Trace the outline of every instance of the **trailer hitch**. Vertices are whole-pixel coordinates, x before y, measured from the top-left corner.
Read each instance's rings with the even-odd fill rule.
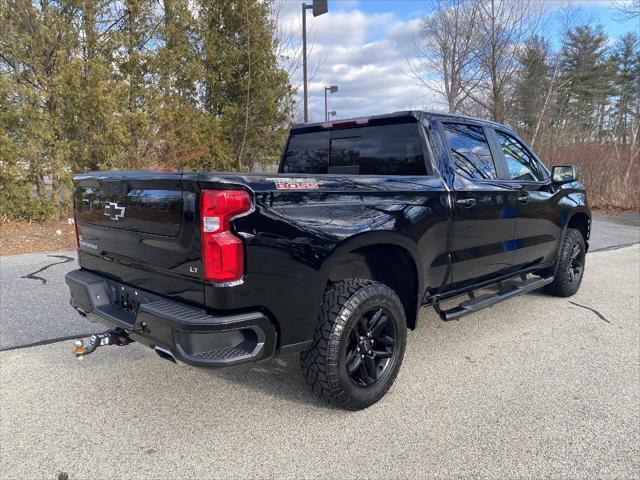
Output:
[[[80,360],[82,360],[84,356],[94,352],[98,347],[114,345],[119,346],[129,345],[127,344],[134,342],[128,335],[126,331],[118,328],[118,329],[108,331],[98,334],[91,335],[86,343],[82,340],[76,340],[74,345],[73,354]]]

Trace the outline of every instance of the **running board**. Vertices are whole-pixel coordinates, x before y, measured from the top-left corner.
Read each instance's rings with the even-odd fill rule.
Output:
[[[447,310],[440,309],[438,305],[433,305],[443,321],[456,320],[464,316],[501,302],[510,298],[536,290],[552,282],[555,277],[533,277],[515,283],[511,282],[503,282],[498,284],[499,292],[495,293],[481,295],[476,297],[473,292],[469,294],[470,299],[464,301],[457,306]]]

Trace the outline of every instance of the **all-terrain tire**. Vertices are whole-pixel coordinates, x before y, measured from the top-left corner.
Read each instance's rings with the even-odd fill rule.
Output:
[[[586,257],[586,251],[585,242],[581,232],[575,229],[568,228],[565,235],[560,251],[554,281],[545,286],[545,291],[552,295],[562,297],[568,297],[573,295],[578,291],[583,277]]]
[[[316,395],[337,406],[351,410],[363,409],[375,403],[388,391],[396,377],[401,365],[405,350],[407,329],[405,313],[401,302],[396,293],[386,285],[374,281],[359,279],[348,279],[331,284],[325,291],[312,346],[300,355],[301,365],[306,381]],[[365,386],[356,384],[347,370],[348,347],[354,356],[353,348],[354,334],[357,342],[358,331],[371,313],[384,311],[386,328],[393,328],[395,345],[387,348],[394,351],[384,366],[378,379],[370,385]]]

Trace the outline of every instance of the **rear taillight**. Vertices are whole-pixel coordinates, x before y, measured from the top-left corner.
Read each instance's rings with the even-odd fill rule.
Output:
[[[220,283],[234,282],[242,279],[244,272],[244,253],[242,240],[233,234],[230,229],[230,220],[235,217],[251,210],[251,200],[249,194],[242,190],[202,190],[201,195],[201,203],[200,207],[203,274],[205,281]]]

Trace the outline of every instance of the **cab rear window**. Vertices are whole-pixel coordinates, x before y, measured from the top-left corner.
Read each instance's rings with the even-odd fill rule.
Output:
[[[282,173],[366,175],[426,175],[427,173],[422,143],[417,122],[368,126],[328,131],[293,134],[290,139],[283,160]]]

